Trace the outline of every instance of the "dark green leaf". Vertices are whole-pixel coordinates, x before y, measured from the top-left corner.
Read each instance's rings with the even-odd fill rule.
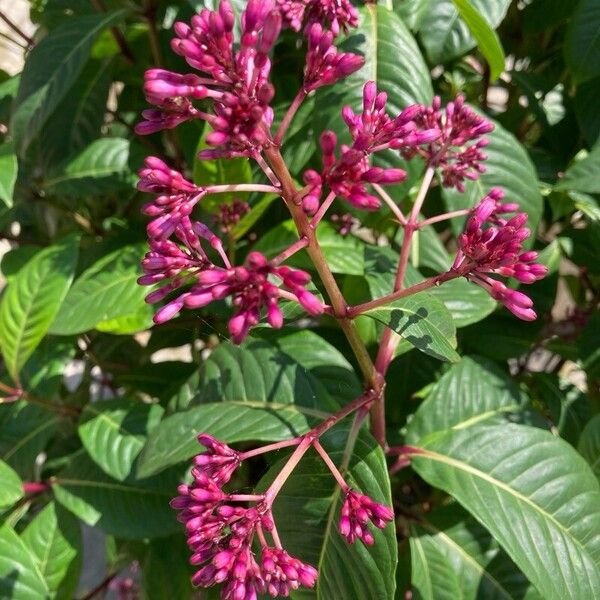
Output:
[[[597,144],[586,157],[573,163],[566,171],[563,180],[562,178],[554,188],[561,190],[573,190],[593,194],[600,193],[600,144]]]
[[[579,82],[587,80],[600,75],[600,4],[595,0],[581,0],[569,24],[565,39],[564,52],[566,62],[573,72],[574,78]]]
[[[127,479],[132,473],[134,464],[143,446],[149,432],[159,423],[163,413],[162,406],[155,404],[147,404],[137,401],[119,399],[101,402],[88,403],[82,413],[78,430],[85,449],[97,465],[107,474],[120,481]]]
[[[316,453],[310,450],[294,471],[277,497],[274,506],[274,516],[284,547],[294,556],[298,556],[319,569],[316,593],[303,593],[302,598],[378,599],[389,600],[394,599],[397,546],[393,525],[389,524],[382,530],[371,528],[376,543],[368,548],[358,541],[351,546],[342,538],[337,528],[342,497],[330,473]],[[350,458],[349,468],[344,474],[351,486],[380,503],[391,506],[390,487],[384,455],[380,448],[369,434],[363,430],[359,435]],[[340,466],[349,431],[349,425],[341,424],[326,434],[321,441],[336,465]],[[284,465],[285,458],[273,466],[259,485],[263,490]]]
[[[433,64],[445,63],[464,54],[476,46],[477,42],[465,21],[459,18],[459,12],[453,0],[438,0],[430,3],[420,28],[420,38],[429,59]],[[471,0],[470,4],[485,20],[488,25],[494,30],[503,19],[510,4],[510,0]]]
[[[75,17],[54,29],[34,47],[28,56],[21,78],[17,100],[18,108],[11,123],[11,129],[17,144],[18,153],[22,155],[39,133],[49,117],[74,84],[88,59],[92,45],[99,34],[104,30],[123,19],[127,11],[122,10],[114,12]]]
[[[324,417],[328,415],[313,409],[267,402],[230,402],[209,403],[172,415],[163,420],[151,433],[140,457],[137,471],[140,477],[147,477],[161,471],[170,466],[186,461],[203,450],[196,438],[199,433],[208,433],[230,444],[243,441],[262,441],[266,442],[279,441],[300,435],[310,429],[310,423],[317,417]]]
[[[479,11],[467,0],[452,0],[458,11],[477,43],[490,68],[490,81],[495,81],[504,70],[505,58],[503,48],[498,36],[494,30]]]
[[[430,0],[393,0],[393,10],[397,13],[412,31],[418,31],[429,6]]]
[[[567,443],[544,431],[520,425],[503,425],[497,426],[477,426],[431,434],[419,443],[419,452],[411,457],[412,467],[429,483],[451,494],[484,525],[545,598],[578,599],[594,597],[600,586],[600,535],[600,486],[586,463]]]
[[[0,486],[0,510],[2,510],[10,507],[23,497],[22,481],[18,474],[7,464],[4,461],[0,460],[0,480],[2,483]]]
[[[90,526],[97,526],[106,533],[125,539],[136,539],[165,536],[174,533],[180,526],[176,520],[174,511],[169,507],[169,502],[176,494],[177,479],[171,474],[142,481],[128,480],[123,482],[112,479],[96,466],[85,453],[76,453],[67,467],[52,480],[53,491],[58,502]]]
[[[473,356],[463,356],[459,364],[454,365],[435,383],[424,402],[420,405],[413,418],[408,424],[406,438],[408,443],[416,442],[431,433],[448,429],[461,429],[483,420],[497,422],[502,422],[512,413],[521,411],[526,399],[512,379],[489,360],[481,357]]]
[[[579,439],[578,448],[579,452],[587,461],[599,480],[600,480],[600,415],[596,415],[589,421],[583,430]]]
[[[102,258],[80,276],[73,285],[49,331],[57,335],[69,335],[84,332],[106,321],[126,317],[134,316],[143,311],[145,306],[144,298],[149,290],[137,284],[137,279],[141,274],[140,262],[144,254],[145,248],[141,243],[124,247]]]
[[[424,600],[436,600],[461,598],[465,600],[490,599],[508,599],[530,600],[542,598],[492,537],[489,532],[457,504],[442,507],[427,515],[425,519],[410,526],[410,543],[411,549],[413,596]]]
[[[265,194],[257,203],[252,206],[250,212],[243,216],[237,224],[232,227],[231,234],[234,240],[239,240],[254,226],[267,210],[274,200],[278,199],[279,196],[272,194]]]
[[[440,301],[425,293],[419,294],[396,301],[384,306],[366,311],[364,315],[378,321],[391,328],[417,349],[439,359],[455,362],[461,359],[454,349],[456,345],[456,330],[450,313]]]
[[[600,76],[576,86],[577,88],[574,99],[574,109],[578,124],[583,135],[590,146],[594,145],[600,137],[600,111],[590,110],[590,107],[600,95]]]
[[[60,509],[52,501],[30,522],[22,535],[22,539],[32,554],[38,569],[44,579],[49,590],[49,598],[69,598],[73,597],[79,578],[82,560],[82,543],[79,522],[72,515]]]
[[[49,590],[37,566],[34,556],[14,530],[7,524],[2,524],[0,528],[0,597],[13,600],[30,600],[34,598],[48,598]]]
[[[71,236],[35,255],[11,282],[0,303],[0,346],[6,366],[13,379],[18,380],[20,370],[47,332],[54,319],[69,288],[74,274],[78,253],[78,237]]]

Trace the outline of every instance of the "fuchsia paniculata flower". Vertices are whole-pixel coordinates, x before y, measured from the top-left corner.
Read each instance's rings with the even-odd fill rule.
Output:
[[[269,491],[262,495],[244,495],[228,492],[223,489],[246,456],[208,434],[202,433],[197,438],[207,450],[193,458],[192,483],[178,486],[179,495],[171,501],[171,506],[179,511],[178,520],[185,525],[188,545],[192,553],[191,563],[200,567],[191,579],[194,585],[206,587],[222,583],[221,598],[225,600],[255,600],[259,594],[287,597],[292,591],[302,587],[313,588],[319,575],[315,568],[288,554],[282,546],[272,514]],[[351,544],[357,539],[371,546],[375,540],[367,525],[368,521],[380,529],[394,519],[392,510],[349,488],[333,465],[345,495],[339,526],[341,534]],[[250,456],[291,444],[283,442],[248,452]],[[267,536],[271,536],[275,547],[268,545]]]
[[[459,191],[464,192],[464,179],[476,180],[485,169],[482,163],[487,157],[483,150],[488,144],[488,139],[481,137],[495,128],[492,123],[477,114],[464,103],[464,97],[459,95],[442,110],[440,97],[435,97],[430,107],[423,107],[412,117],[420,132],[425,132],[437,129],[441,134],[425,146],[408,145],[401,150],[404,157],[409,159],[418,154],[424,158],[430,166],[438,167],[441,171],[443,186],[454,187]]]
[[[359,13],[349,0],[277,0],[277,4],[283,18],[284,24],[295,31],[299,31],[305,21],[307,29],[313,24],[317,23],[330,28],[335,37],[342,31],[346,33],[350,27],[357,27],[359,22]]]
[[[525,294],[509,288],[502,282],[490,276],[494,274],[517,279],[521,283],[530,284],[544,277],[548,271],[544,265],[537,263],[538,253],[534,251],[523,251],[522,242],[530,236],[530,230],[524,226],[528,218],[525,213],[518,213],[510,219],[502,217],[507,213],[515,212],[518,208],[517,203],[501,204],[504,194],[500,188],[494,188],[474,209],[466,224],[464,232],[458,237],[458,252],[452,268],[488,291],[492,297],[501,302],[518,317],[524,320],[534,320],[537,316],[532,307],[534,302]]]

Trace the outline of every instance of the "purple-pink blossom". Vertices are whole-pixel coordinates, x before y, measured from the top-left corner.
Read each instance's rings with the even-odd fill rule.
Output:
[[[518,213],[510,219],[504,217],[505,213],[514,212],[518,205],[513,203],[503,204],[504,192],[495,187],[474,209],[466,224],[464,232],[458,237],[458,251],[452,269],[487,290],[493,298],[501,302],[518,317],[524,320],[534,320],[536,316],[531,299],[524,293],[512,289],[489,275],[498,275],[515,278],[521,283],[530,284],[544,277],[548,270],[544,265],[537,263],[538,253],[534,251],[523,251],[523,243],[530,235],[530,230],[525,227],[528,216],[524,213]]]
[[[347,32],[350,27],[357,27],[359,22],[359,13],[349,0],[277,0],[277,4],[283,18],[284,24],[295,31],[300,31],[304,22],[307,28],[316,23],[329,28],[335,37],[341,32]]]
[[[270,596],[275,597],[280,596],[287,597],[291,591],[298,589],[301,586],[308,588],[313,588],[319,572],[313,567],[291,556],[283,549],[264,547],[262,553],[262,557],[261,574],[265,585],[266,591]]]
[[[404,158],[411,158],[417,155],[422,156],[430,166],[437,167],[441,170],[443,186],[454,187],[461,192],[465,190],[464,179],[475,180],[485,169],[482,163],[488,158],[483,151],[489,141],[482,136],[494,130],[492,123],[465,105],[464,97],[459,95],[442,110],[440,97],[435,97],[431,106],[424,106],[412,117],[420,133],[438,130],[440,134],[427,144],[420,146],[414,145],[400,148]]]
[[[339,525],[339,530],[343,537],[351,544],[358,539],[367,545],[374,545],[374,538],[368,526],[369,521],[376,527],[381,529],[385,527],[387,523],[392,521],[394,517],[392,509],[376,502],[366,495],[363,495],[352,489],[347,489],[343,503]]]

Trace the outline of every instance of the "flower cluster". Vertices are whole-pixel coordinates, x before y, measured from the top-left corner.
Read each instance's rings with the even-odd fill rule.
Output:
[[[347,32],[349,27],[358,27],[359,13],[349,0],[277,0],[277,4],[283,17],[284,24],[295,31],[299,31],[305,21],[308,29],[314,23],[327,25],[336,37],[341,31]]]
[[[436,130],[440,133],[428,144],[422,147],[415,145],[406,145],[401,151],[405,158],[411,158],[417,154],[423,157],[430,166],[438,167],[441,172],[443,186],[454,187],[459,191],[464,192],[464,179],[475,180],[485,169],[482,163],[487,158],[483,150],[488,144],[488,140],[482,136],[493,131],[494,127],[492,123],[477,114],[464,103],[464,97],[459,95],[442,110],[440,97],[435,97],[430,107],[422,106],[412,118],[421,133]]]
[[[331,131],[327,131],[322,134],[320,140],[322,154],[323,168],[320,173],[312,169],[305,172],[304,181],[309,187],[309,191],[304,197],[304,207],[307,212],[314,212],[318,207],[324,186],[328,187],[331,191],[357,208],[364,210],[377,210],[381,203],[379,198],[369,193],[366,184],[375,183],[382,185],[400,183],[406,178],[406,173],[403,169],[373,167],[369,166],[369,154],[389,148],[399,148],[427,143],[440,135],[437,129],[418,131],[412,119],[419,111],[419,106],[410,106],[393,119],[386,113],[387,95],[383,92],[378,93],[374,82],[370,81],[365,84],[363,92],[363,110],[359,115],[355,114],[350,107],[344,107],[342,114],[350,132],[353,142],[351,146],[342,145],[340,155],[336,158],[335,151],[338,137]]]
[[[192,552],[191,563],[200,567],[191,580],[194,584],[205,588],[223,582],[221,597],[225,600],[255,600],[260,593],[267,593],[273,596],[288,596],[290,591],[303,586],[309,588],[313,587],[318,574],[316,569],[291,556],[280,547],[269,547],[266,542],[266,533],[273,531],[274,525],[270,510],[263,500],[252,507],[246,507],[243,498],[225,492],[222,487],[229,482],[235,470],[241,462],[240,454],[208,434],[200,434],[197,439],[207,448],[206,452],[195,457],[192,471],[193,483],[179,486],[179,496],[172,500],[171,506],[180,511],[178,518],[185,526],[189,546]],[[263,560],[258,562],[252,549],[252,544],[255,536],[259,538]]]
[[[158,194],[154,201],[144,206],[144,212],[154,217],[147,227],[150,249],[141,263],[145,274],[137,281],[142,285],[160,284],[159,288],[150,293],[145,300],[150,303],[160,302],[177,289],[180,294],[158,310],[154,318],[156,323],[162,323],[174,317],[185,307],[195,309],[205,306],[213,301],[231,297],[236,312],[229,322],[229,330],[234,342],[239,343],[245,338],[250,328],[260,321],[262,307],[266,308],[268,322],[274,327],[282,327],[283,315],[277,303],[281,297],[299,302],[312,316],[323,312],[323,306],[316,296],[305,289],[311,278],[306,272],[272,264],[258,252],[249,253],[244,266],[232,267],[223,249],[221,240],[203,223],[193,220],[190,216],[194,206],[206,193],[207,189],[194,185],[159,159],[150,156],[140,174],[138,189]],[[203,241],[220,256],[226,267],[220,267],[214,264],[203,247]],[[284,290],[268,279],[279,278]],[[170,240],[173,235],[177,241]]]
[[[501,204],[504,194],[502,190],[495,188],[474,208],[466,224],[464,232],[458,237],[458,251],[452,269],[487,290],[493,298],[501,302],[518,317],[524,320],[534,320],[537,316],[532,307],[534,302],[525,294],[509,288],[502,282],[489,276],[491,274],[512,277],[525,284],[530,284],[544,277],[548,271],[544,265],[537,263],[538,253],[534,251],[523,251],[522,242],[530,236],[530,230],[524,226],[527,220],[526,213],[518,213],[508,220],[502,216],[518,209],[516,204]]]
[[[249,212],[250,208],[248,203],[239,199],[235,199],[232,203],[224,203],[220,205],[218,213],[213,218],[214,222],[219,225],[222,233],[229,234],[232,229],[240,220],[244,216]]]
[[[392,510],[385,506],[375,502],[367,496],[360,494],[352,489],[347,489],[341,511],[341,517],[339,523],[339,530],[343,537],[351,544],[358,538],[367,545],[373,545],[375,540],[368,527],[368,522],[371,521],[376,527],[381,529],[385,527],[387,523],[392,521],[394,516]]]
[[[183,302],[187,308],[197,308],[205,306],[211,302],[231,296],[237,312],[229,321],[229,331],[234,342],[239,343],[245,338],[250,328],[259,322],[261,315],[261,308],[266,307],[268,323],[275,328],[280,328],[283,323],[283,315],[277,302],[284,295],[289,298],[290,294],[311,316],[323,313],[323,305],[315,295],[306,290],[305,286],[309,283],[311,277],[308,273],[285,266],[273,266],[260,252],[250,252],[244,266],[225,268],[212,267],[197,274],[197,282],[185,295]],[[278,278],[288,292],[284,293],[279,287],[269,281],[270,277]]]

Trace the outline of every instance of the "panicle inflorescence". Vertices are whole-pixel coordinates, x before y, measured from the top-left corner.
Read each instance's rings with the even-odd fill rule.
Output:
[[[518,203],[502,203],[504,192],[498,188],[493,188],[474,209],[466,224],[464,232],[458,237],[458,251],[452,269],[487,290],[493,298],[501,302],[518,317],[524,320],[534,320],[536,316],[532,301],[526,294],[509,288],[502,282],[489,276],[493,274],[515,278],[521,283],[530,284],[544,277],[548,269],[543,265],[535,262],[538,257],[537,251],[523,251],[523,242],[530,236],[530,230],[524,226],[528,216],[520,211],[511,218],[505,218],[506,213],[518,211]]]
[[[339,523],[340,532],[350,545],[358,538],[367,545],[373,545],[375,540],[368,526],[369,520],[376,527],[381,529],[385,527],[387,523],[392,521],[394,517],[393,512],[390,508],[375,502],[370,497],[360,494],[352,489],[347,489],[341,511],[341,517]]]
[[[464,97],[459,95],[442,110],[440,97],[435,97],[430,107],[424,106],[412,117],[419,131],[424,132],[438,130],[440,134],[424,146],[408,145],[400,150],[405,158],[411,158],[417,154],[423,157],[429,165],[440,168],[443,186],[454,187],[461,192],[465,190],[464,179],[475,180],[485,169],[482,163],[487,158],[483,150],[488,144],[488,140],[482,136],[493,131],[494,127],[490,121],[478,115],[469,107],[465,105]]]

